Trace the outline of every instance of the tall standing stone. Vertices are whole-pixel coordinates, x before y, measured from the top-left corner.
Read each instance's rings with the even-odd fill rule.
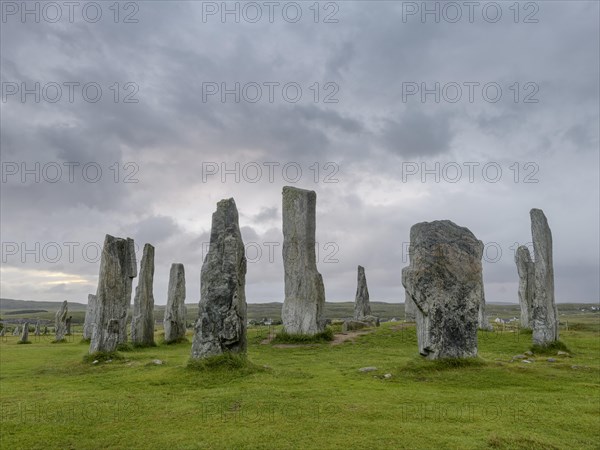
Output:
[[[322,315],[325,302],[325,296],[323,279],[316,266],[315,238],[316,222],[316,192],[287,186],[283,190],[283,203],[282,207],[283,221],[283,256],[285,279],[285,298],[282,310],[282,319],[284,329],[287,333],[313,335],[324,330],[325,325]]]
[[[227,352],[245,353],[247,348],[246,327],[246,308],[245,287],[246,263],[245,250],[238,223],[238,213],[234,199],[232,198],[217,202],[217,210],[213,214],[209,250],[205,258],[201,272],[201,297],[199,305],[199,314],[195,327],[191,356],[195,359],[218,355]]]
[[[66,320],[66,335],[70,335],[69,336],[73,333],[71,331],[72,321],[72,316],[69,316]]]
[[[483,283],[482,281],[481,288],[480,301],[478,315],[478,325],[479,329],[489,331],[493,330],[493,327],[489,323],[486,312],[485,296]],[[483,248],[483,242],[482,244],[482,250]]]
[[[532,317],[532,332],[533,343],[539,345],[546,345],[559,339],[559,322],[558,313],[555,302],[554,287],[552,234],[543,211],[539,209],[531,209],[530,214],[534,253],[534,286]]]
[[[461,227],[447,220],[414,224],[410,232],[410,241],[411,249],[409,266],[402,270],[402,283],[417,307],[416,315],[417,335],[420,354],[431,359],[476,357],[477,353],[477,332],[479,324],[479,315],[483,292],[482,263],[483,245],[468,228]]]
[[[97,300],[97,326],[93,329],[89,353],[100,351],[113,352],[119,344],[126,342],[127,338],[127,313],[131,302],[132,280],[137,274],[134,242],[131,238],[124,239],[106,235],[101,258],[98,285],[96,296]]]
[[[416,319],[416,313],[417,309],[416,305],[414,301],[411,297],[407,290],[405,290],[405,301],[404,305],[405,309],[405,320],[409,322],[414,322]]]
[[[67,301],[64,301],[59,309],[56,313],[55,318],[55,341],[59,342],[65,339],[65,336],[67,332],[67,318],[68,310]]]
[[[23,327],[20,340],[19,342],[22,343],[27,343],[29,342],[28,338],[29,328],[29,322],[25,322],[23,326]]]
[[[12,335],[15,336],[19,336],[20,332],[18,331],[20,330],[18,325],[17,324],[13,330],[13,331]]]
[[[519,246],[515,254],[515,261],[519,278],[519,284],[518,295],[521,313],[520,318],[520,324],[522,328],[531,328],[531,316],[533,309],[533,296],[535,285],[535,273],[534,264],[531,258],[529,250],[526,246]]]
[[[354,320],[363,320],[367,316],[371,316],[371,311],[369,299],[369,295],[366,278],[364,267],[358,265],[357,285],[357,289],[355,298],[354,311]]]
[[[185,323],[186,321],[186,310],[185,303],[186,293],[184,265],[180,263],[173,263],[170,270],[168,289],[168,297],[163,320],[165,336],[165,343],[176,342],[185,337],[186,329]]]
[[[40,326],[40,322],[39,318],[36,322],[34,333],[35,336],[40,336],[41,334]]]
[[[153,246],[149,244],[145,244],[142,258],[140,266],[140,272],[134,300],[134,309],[131,327],[131,339],[134,344],[142,346],[154,346],[154,305],[153,288],[154,266],[154,256],[155,250]]]
[[[90,340],[92,336],[94,328],[97,326],[97,299],[96,295],[92,294],[88,294],[88,300],[85,317],[83,331],[83,339]]]

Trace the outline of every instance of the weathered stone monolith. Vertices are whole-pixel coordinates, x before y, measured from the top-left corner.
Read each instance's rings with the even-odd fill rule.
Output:
[[[151,346],[155,345],[154,338],[154,306],[153,287],[154,265],[154,256],[155,250],[153,246],[147,243],[144,247],[143,254],[140,266],[140,271],[134,299],[134,308],[131,327],[131,339],[134,344],[140,346]]]
[[[92,336],[94,328],[97,326],[97,299],[96,295],[92,294],[88,294],[88,300],[85,317],[83,331],[83,339],[90,340]]]
[[[213,214],[209,250],[205,258],[201,272],[201,297],[199,305],[199,315],[196,322],[191,354],[191,358],[198,359],[221,354],[225,352],[245,353],[247,348],[246,327],[246,309],[245,286],[246,264],[245,250],[238,223],[238,213],[234,198],[218,201],[217,210]]]
[[[18,325],[17,324],[13,330],[13,331],[12,335],[15,336],[19,336],[20,332],[19,332],[20,330]]]
[[[520,326],[527,329],[531,328],[531,315],[533,308],[533,294],[535,286],[535,281],[534,264],[531,258],[529,250],[526,246],[519,246],[515,254],[515,261],[519,278],[519,284],[518,295],[521,313],[520,318]]]
[[[127,341],[127,314],[131,301],[132,279],[137,276],[137,265],[135,255],[134,240],[129,238],[124,239],[106,235],[101,258],[98,285],[96,296],[97,306],[96,316],[98,325],[93,329],[89,353],[100,351],[110,352],[115,350],[117,345]]]
[[[5,335],[5,328],[4,326],[1,330],[0,328],[0,337],[4,337]]]
[[[66,335],[70,336],[72,334],[71,332],[72,320],[72,316],[69,316],[66,320]]]
[[[29,322],[25,322],[23,326],[23,327],[20,340],[19,342],[22,343],[27,343],[29,342],[28,338],[29,328]]]
[[[39,336],[41,335],[40,324],[40,320],[37,320],[36,323],[34,333],[35,336]]]
[[[67,332],[67,318],[68,310],[67,301],[65,300],[61,305],[61,306],[55,315],[55,341],[59,342],[65,339],[65,336]]]
[[[534,253],[534,287],[531,319],[533,344],[547,345],[559,339],[559,319],[554,296],[553,252],[552,243],[552,235],[543,211],[539,209],[531,209],[530,214]]]
[[[186,313],[185,301],[186,295],[185,274],[184,265],[180,263],[173,263],[170,270],[168,289],[168,297],[163,320],[165,337],[165,343],[177,342],[185,337],[186,329],[185,323]]]
[[[285,298],[282,310],[282,318],[284,330],[290,334],[300,334],[313,335],[324,330],[325,324],[322,315],[325,302],[325,296],[323,280],[316,266],[315,238],[316,222],[316,192],[287,186],[283,190],[283,256],[285,279]]]
[[[485,296],[483,283],[482,281],[481,288],[480,301],[478,315],[478,325],[479,329],[488,331],[492,331],[493,327],[489,323],[486,312]]]
[[[404,305],[405,309],[405,321],[410,322],[414,322],[416,319],[416,312],[417,308],[416,305],[410,296],[407,290],[405,290],[405,301]]]
[[[371,316],[371,311],[369,299],[369,295],[366,278],[364,267],[359,265],[358,268],[357,285],[357,289],[355,298],[354,311],[354,319],[359,321],[363,320],[365,316]]]
[[[420,354],[430,359],[476,357],[477,353],[477,334],[480,308],[483,292],[482,265],[483,243],[476,238],[471,231],[448,220],[418,223],[411,228],[410,235],[411,252],[409,266],[402,270],[402,283],[417,306],[416,319],[418,344]]]

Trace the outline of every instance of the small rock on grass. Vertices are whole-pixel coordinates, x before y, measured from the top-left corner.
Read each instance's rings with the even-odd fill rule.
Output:
[[[155,365],[161,365],[165,363],[161,360],[159,359],[155,359],[151,362]]]
[[[556,359],[554,358],[548,358],[547,361],[550,362],[556,362]]]
[[[370,372],[378,370],[376,367],[368,366],[370,367],[364,367],[357,370],[360,372]]]
[[[386,379],[390,379],[392,376],[392,374],[388,373],[384,375],[385,380]]]

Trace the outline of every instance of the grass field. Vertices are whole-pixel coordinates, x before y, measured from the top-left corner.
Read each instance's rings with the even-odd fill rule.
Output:
[[[529,350],[531,335],[506,332],[480,332],[478,362],[459,366],[427,361],[418,356],[414,324],[386,323],[372,332],[335,345],[328,343],[299,346],[277,346],[263,343],[269,328],[250,328],[248,358],[254,364],[243,368],[214,368],[201,371],[187,367],[190,342],[120,353],[123,358],[95,364],[82,362],[89,346],[75,338],[64,344],[51,344],[49,338],[30,337],[33,345],[17,345],[18,337],[4,337],[0,343],[1,448],[11,449],[145,449],[152,448],[185,449],[224,448],[409,449],[598,449],[600,438],[600,331],[597,316],[569,317],[569,331],[561,331],[561,339],[571,351],[571,357],[554,356],[557,362],[547,362],[548,356],[534,355],[534,363],[510,362],[513,356]],[[359,372],[359,367],[376,366],[376,371]],[[164,364],[152,363],[159,358]]]

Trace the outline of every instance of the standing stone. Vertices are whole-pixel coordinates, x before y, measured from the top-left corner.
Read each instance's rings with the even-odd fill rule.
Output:
[[[67,301],[64,301],[59,309],[56,313],[55,318],[55,341],[59,342],[65,339],[65,337],[67,330],[67,318],[68,310]]]
[[[245,286],[246,264],[245,251],[238,223],[238,213],[234,198],[218,201],[217,210],[213,212],[209,251],[205,258],[201,271],[201,298],[199,304],[199,315],[196,322],[191,354],[194,359],[203,358],[228,352],[245,353],[247,348],[246,327],[246,309]]]
[[[405,290],[405,321],[410,322],[414,322],[416,319],[416,313],[417,309],[416,305],[414,301],[411,297],[407,290]]]
[[[0,337],[4,337],[5,335],[5,328],[4,326],[1,330],[0,328]]]
[[[66,320],[66,335],[71,335],[72,316],[69,316]]]
[[[111,352],[115,350],[117,345],[127,341],[126,325],[128,309],[131,302],[132,280],[137,274],[134,242],[131,238],[124,239],[106,235],[101,258],[98,285],[96,296],[97,306],[96,316],[97,320],[97,326],[93,328],[89,352],[93,353],[99,351]]]
[[[489,324],[486,312],[485,296],[483,282],[481,284],[481,290],[479,307],[478,316],[478,325],[479,329],[488,331],[492,331],[493,327]]]
[[[173,263],[170,270],[167,305],[165,309],[164,320],[165,343],[176,342],[185,337],[186,329],[185,323],[186,313],[185,301],[186,293],[184,264],[179,263]]]
[[[535,281],[534,264],[531,258],[529,250],[526,246],[519,246],[515,254],[515,261],[519,278],[519,286],[518,295],[521,312],[520,324],[522,328],[531,328],[531,316],[533,308],[533,294],[535,286]]]
[[[19,334],[19,327],[17,324],[13,330],[13,331],[12,335],[15,336],[19,336],[20,332]]]
[[[287,186],[283,190],[283,257],[285,277],[285,298],[282,310],[282,319],[284,329],[287,333],[313,335],[323,331],[325,324],[322,317],[325,301],[325,296],[323,280],[321,274],[317,271],[315,245],[316,213],[316,192]]]
[[[411,249],[409,266],[402,270],[402,283],[417,307],[416,315],[417,335],[420,354],[430,359],[476,357],[477,353],[477,331],[479,324],[479,315],[483,292],[482,263],[483,245],[468,228],[461,227],[447,220],[414,224],[410,232],[410,241]]]
[[[92,336],[94,328],[97,326],[97,299],[96,295],[92,294],[88,294],[88,300],[85,317],[83,331],[83,339],[90,340]]]
[[[358,265],[357,289],[355,298],[354,313],[354,319],[359,321],[364,319],[367,316],[371,316],[371,311],[369,299],[369,295],[366,278],[364,267]]]
[[[40,320],[37,320],[36,322],[34,334],[35,336],[39,336],[41,335],[40,324]]]
[[[20,340],[19,342],[22,343],[27,343],[29,342],[28,338],[29,326],[29,322],[25,322],[23,326],[23,327]]]
[[[534,287],[532,315],[531,314],[533,334],[532,332],[533,343],[539,345],[546,345],[559,339],[559,325],[558,313],[555,302],[554,293],[552,234],[543,211],[539,209],[531,209],[530,214],[534,253]]]
[[[131,327],[131,339],[134,344],[142,346],[154,346],[154,306],[153,287],[154,265],[154,247],[149,244],[145,244],[140,267],[140,272],[134,300],[134,309]]]

